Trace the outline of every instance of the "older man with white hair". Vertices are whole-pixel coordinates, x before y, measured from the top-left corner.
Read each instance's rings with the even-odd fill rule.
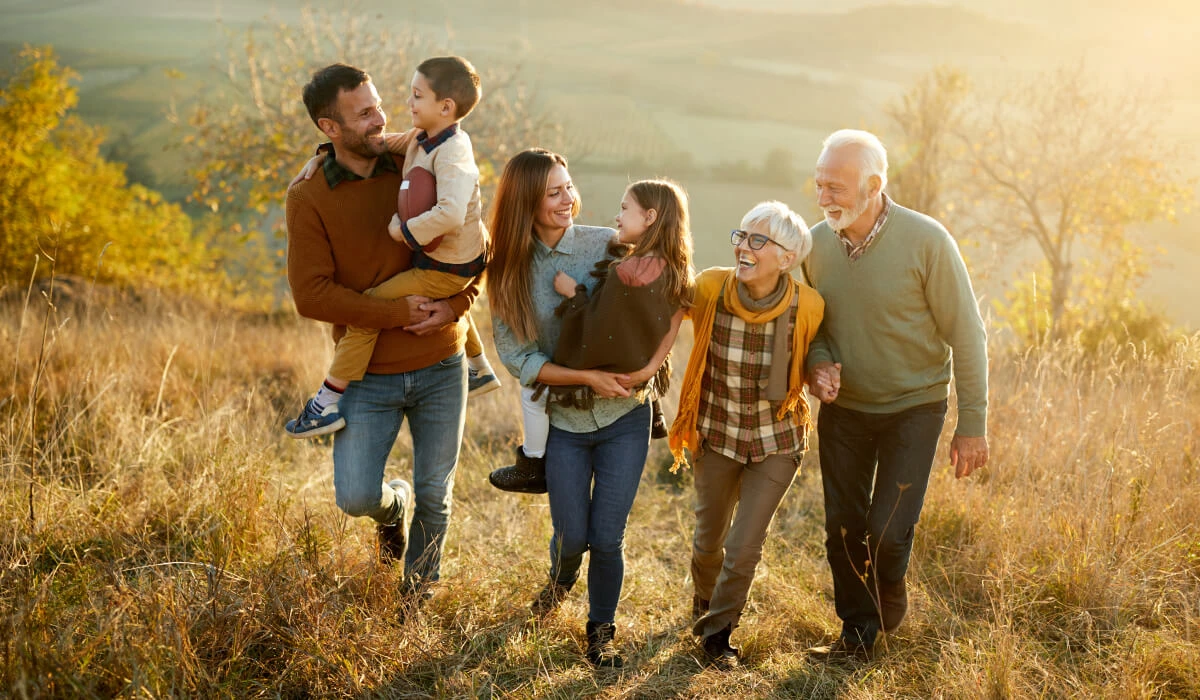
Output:
[[[865,131],[840,130],[827,138],[816,166],[815,185],[825,220],[812,228],[813,249],[804,267],[810,281],[826,302],[824,320],[807,358],[809,389],[823,402],[818,420],[820,462],[824,492],[827,555],[833,578],[836,611],[843,625],[837,642],[811,650],[814,654],[862,659],[872,657],[878,631],[893,632],[907,613],[906,575],[915,533],[947,408],[951,375],[955,380],[958,398],[957,426],[948,453],[958,479],[985,465],[989,456],[986,435],[987,379],[986,334],[966,267],[954,239],[938,221],[897,204],[884,193],[887,182],[887,152],[877,137]]]
[[[699,637],[708,660],[726,668],[738,664],[738,650],[730,645],[730,633],[738,626],[772,518],[793,480],[807,444],[809,408],[803,394],[803,368],[806,351],[821,322],[823,302],[817,293],[788,274],[810,252],[811,234],[802,219],[781,202],[762,202],[751,209],[730,236],[736,268],[711,268],[697,275],[694,304],[687,312],[693,323],[695,340],[681,387],[679,410],[670,433],[670,446],[679,461],[688,447],[695,458],[696,521],[692,557],[694,633]]]

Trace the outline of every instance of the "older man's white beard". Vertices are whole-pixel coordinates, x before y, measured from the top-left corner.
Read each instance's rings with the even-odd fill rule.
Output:
[[[828,208],[823,208],[823,212],[825,220],[833,230],[839,232],[847,228],[860,218],[868,208],[869,202],[869,198],[863,197],[856,201],[854,209],[850,210],[842,209],[839,217],[835,217],[831,215]]]

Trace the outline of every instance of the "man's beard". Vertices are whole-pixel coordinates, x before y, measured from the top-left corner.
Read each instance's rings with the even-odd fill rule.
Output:
[[[347,131],[342,140],[342,148],[360,157],[367,159],[375,158],[387,151],[386,142],[381,138],[372,138],[366,135]],[[380,137],[384,131],[380,130]]]
[[[856,200],[854,208],[851,210],[841,209],[841,216],[835,219],[823,208],[823,213],[826,221],[834,231],[841,231],[847,228],[860,218],[866,211],[869,205],[869,198],[864,196]]]

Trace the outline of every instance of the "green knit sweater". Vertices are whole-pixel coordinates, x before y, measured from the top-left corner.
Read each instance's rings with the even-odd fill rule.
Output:
[[[955,242],[943,226],[931,218],[893,203],[887,220],[870,246],[857,261],[851,261],[836,233],[823,221],[812,228],[814,247],[804,266],[809,280],[826,302],[824,319],[807,357],[808,368],[822,361],[842,362],[841,385],[837,405],[868,413],[892,413],[948,398],[952,366],[958,394],[957,435],[973,437],[986,435],[987,383],[986,334],[966,267]]]

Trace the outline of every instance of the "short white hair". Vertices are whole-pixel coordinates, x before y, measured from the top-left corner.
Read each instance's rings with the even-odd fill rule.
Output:
[[[865,130],[850,129],[842,129],[834,132],[825,139],[819,160],[824,157],[828,151],[853,146],[859,152],[861,167],[861,180],[864,188],[869,177],[876,174],[881,180],[880,190],[885,188],[887,184],[888,158],[886,149],[879,138],[875,135]]]
[[[795,254],[793,262],[783,270],[789,272],[796,267],[807,257],[812,247],[812,239],[811,232],[802,218],[785,204],[778,201],[765,201],[757,204],[744,215],[740,227],[745,230],[761,225],[765,226],[771,238],[782,248]],[[783,252],[779,254],[782,259]]]

